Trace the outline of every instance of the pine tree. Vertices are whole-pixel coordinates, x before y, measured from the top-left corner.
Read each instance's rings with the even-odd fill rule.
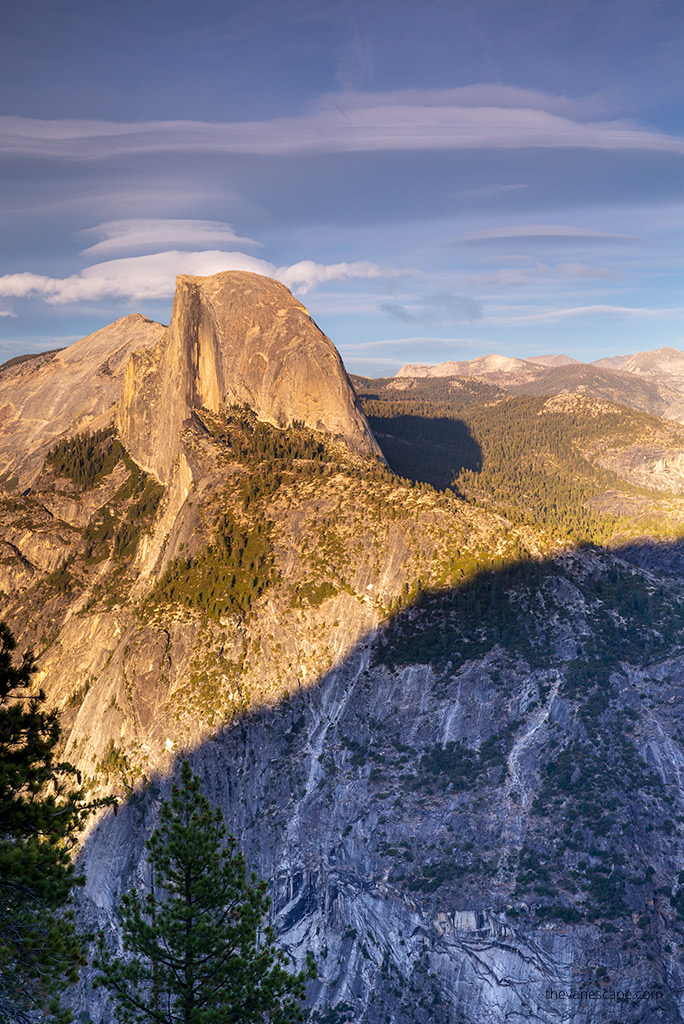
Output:
[[[59,1007],[59,992],[75,980],[84,956],[83,939],[77,934],[69,905],[74,885],[83,883],[75,874],[70,855],[77,833],[93,806],[84,805],[80,789],[69,789],[78,775],[71,765],[56,761],[55,753],[60,737],[58,714],[43,709],[44,694],[27,694],[34,665],[33,655],[26,653],[18,666],[13,662],[16,643],[7,625],[0,622],[0,1022],[16,1022],[39,1010],[50,1019],[70,1020],[70,1012]]]
[[[290,1024],[304,1019],[301,1007],[306,979],[315,976],[314,962],[309,956],[306,971],[292,973],[285,968],[289,958],[275,946],[273,930],[261,926],[269,905],[266,883],[247,872],[245,859],[232,836],[228,838],[220,809],[212,810],[186,760],[181,767],[180,782],[172,787],[171,800],[161,805],[160,824],[146,844],[153,884],[143,899],[134,889],[121,899],[123,955],[110,953],[101,932],[95,966],[101,970],[94,984],[106,987],[115,999],[118,1020],[126,1024],[253,1024],[269,1021],[275,1024]]]

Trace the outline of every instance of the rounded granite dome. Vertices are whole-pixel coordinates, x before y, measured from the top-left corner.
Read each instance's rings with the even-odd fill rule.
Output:
[[[206,408],[213,412],[232,404],[248,405],[261,419],[283,428],[296,420],[343,441],[355,452],[381,455],[335,347],[314,322],[306,309],[282,283],[253,273],[225,272],[208,277],[178,276],[170,328],[154,350],[134,356],[128,367],[116,420],[125,444],[138,461],[165,482],[179,449],[182,424],[191,410]]]

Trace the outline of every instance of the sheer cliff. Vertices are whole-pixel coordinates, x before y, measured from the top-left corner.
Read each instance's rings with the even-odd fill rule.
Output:
[[[309,948],[318,958],[320,975],[309,994],[318,1020],[443,1024],[511,1021],[680,1022],[684,973],[680,954],[684,927],[680,867],[684,850],[683,727],[684,658],[681,642],[682,586],[668,575],[667,558],[682,556],[669,549],[640,553],[643,568],[637,568],[629,551],[614,555],[588,550],[483,575],[466,587],[450,589],[403,611],[383,630],[366,633],[343,660],[272,707],[245,714],[203,741],[191,755],[193,765],[260,872],[273,880],[274,924],[282,942],[300,962]],[[111,929],[114,905],[123,889],[143,877],[142,845],[169,783],[157,778],[100,827],[85,848],[91,925]],[[649,620],[637,608],[650,600]]]
[[[355,452],[381,454],[360,410],[336,349],[312,320],[305,308],[279,283],[253,273],[229,272],[206,278],[179,276],[170,327],[154,349],[138,353],[128,363],[116,420],[124,444],[139,464],[166,483],[181,449],[181,426],[191,411],[205,408],[214,413],[229,405],[248,405],[259,418],[282,428],[296,421],[344,440]]]
[[[497,419],[524,509],[459,496],[392,475],[382,458],[332,346],[283,287],[250,274],[180,279],[171,325],[136,338],[101,403],[109,415],[82,421],[76,405],[67,425],[50,414],[42,441],[33,450],[30,490],[5,477],[0,506],[0,615],[39,657],[38,683],[62,713],[66,756],[79,766],[93,793],[117,792],[119,815],[104,814],[85,837],[80,858],[88,878],[79,910],[82,924],[116,939],[116,906],[123,890],[146,884],[144,846],[179,760],[188,755],[256,870],[271,881],[275,932],[298,962],[312,949],[320,967],[308,999],[317,1024],[366,1019],[373,1024],[499,1024],[516,1019],[673,1024],[684,1016],[684,889],[680,870],[684,854],[684,655],[681,541],[624,540],[647,531],[643,520],[605,516],[611,548],[577,544],[551,520],[542,532],[530,514],[535,497],[509,438],[525,417]],[[586,418],[597,459],[611,453],[618,407],[596,416],[592,402],[531,403],[536,433],[571,445]],[[471,472],[485,482],[494,448],[473,419]],[[75,1009],[105,1024],[112,1014],[84,976]],[[545,447],[537,461],[553,480],[565,467],[566,448]],[[644,474],[632,451],[612,473]],[[682,523],[682,497],[672,492],[673,524]],[[426,462],[437,442],[427,430],[420,441]],[[499,409],[499,390],[485,387],[482,398]],[[503,459],[494,465],[495,482],[507,481]],[[49,356],[26,375],[49,374]],[[554,490],[553,503],[577,498]]]

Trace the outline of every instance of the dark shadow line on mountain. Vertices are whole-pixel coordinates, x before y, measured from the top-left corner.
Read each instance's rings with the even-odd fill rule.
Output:
[[[306,702],[310,694],[321,688],[331,676],[336,676],[362,651],[374,645],[376,652],[371,667],[383,665],[431,664],[434,657],[440,657],[463,633],[462,625],[476,623],[478,632],[489,629],[490,633],[477,642],[479,651],[483,645],[511,644],[518,639],[527,648],[531,642],[529,627],[517,637],[506,631],[519,613],[508,597],[522,587],[534,592],[552,575],[565,575],[562,565],[564,558],[585,551],[600,557],[617,558],[630,566],[682,583],[684,574],[684,539],[654,541],[643,538],[613,548],[582,542],[544,559],[532,557],[512,561],[500,560],[478,570],[458,585],[442,588],[423,588],[405,606],[389,615],[379,626],[361,639],[343,661],[329,669],[316,681],[291,691],[274,704],[248,708],[229,722],[219,727],[209,742],[244,729],[247,725],[278,715],[281,708],[292,710],[299,701]],[[439,648],[421,646],[417,638],[432,630],[431,617],[443,611],[460,616],[453,632],[442,632]],[[178,763],[201,748],[179,753]],[[608,585],[612,593],[618,582],[614,572]],[[635,588],[624,589],[624,596],[629,601]],[[387,657],[378,650],[391,648]],[[630,648],[622,647],[619,654],[629,653]],[[408,637],[405,643],[402,637],[405,630]],[[165,776],[157,775],[155,781]]]
[[[526,559],[481,570],[458,586],[422,592],[378,628],[363,637],[341,663],[272,706],[251,709],[223,726],[193,750],[179,751],[171,773],[155,773],[147,785],[123,801],[116,819],[110,812],[83,846],[82,865],[117,872],[113,884],[107,879],[114,905],[134,880],[161,799],[165,798],[181,761],[187,758],[202,779],[204,793],[223,810],[229,827],[259,873],[271,877],[274,919],[283,935],[315,907],[325,879],[329,928],[349,927],[346,890],[382,892],[392,900],[391,888],[377,889],[378,879],[363,876],[355,869],[353,836],[348,836],[360,820],[390,806],[380,787],[390,785],[394,817],[417,812],[410,794],[444,794],[445,802],[460,793],[459,787],[446,789],[442,777],[457,754],[457,770],[487,786],[501,786],[505,780],[505,758],[516,729],[522,724],[505,705],[501,669],[524,660],[532,672],[564,666],[573,680],[566,697],[581,701],[586,713],[580,731],[589,738],[610,706],[611,676],[623,664],[667,657],[682,621],[669,610],[671,587],[636,571],[643,568],[677,581],[684,558],[684,540],[657,543],[642,541],[611,550],[587,544],[542,560]],[[444,686],[473,684],[461,672],[484,655],[490,655],[489,684],[502,695],[491,736],[477,749],[464,742],[462,751],[434,742],[421,744],[406,733],[411,718],[392,702],[401,688],[397,678],[407,666],[428,665]],[[606,610],[592,634],[578,638],[562,659],[549,641],[545,585],[556,580],[580,589],[589,605]],[[343,828],[317,847],[304,822],[295,817],[294,854],[291,849],[289,802],[298,786],[299,806],[311,809],[308,828],[325,830],[335,773],[349,773],[357,771],[354,793],[357,802]],[[405,792],[383,781],[389,760],[399,766],[401,757],[414,757],[418,775]],[[411,892],[407,882],[395,884],[396,897],[427,901],[434,879],[427,879]],[[288,848],[290,868],[273,875],[278,856]],[[381,759],[371,753],[377,737],[384,744]],[[334,739],[341,764],[327,760]],[[634,852],[641,868],[646,866],[647,854]],[[105,855],[110,847],[117,851],[118,865]],[[567,559],[586,560],[575,572]],[[289,773],[304,768],[294,782]]]
[[[585,543],[545,559],[529,558],[481,569],[459,585],[441,589],[421,589],[411,602],[391,615],[375,629],[358,641],[354,649],[338,664],[329,669],[316,681],[288,693],[274,704],[248,708],[229,722],[218,727],[213,735],[197,748],[179,751],[172,774],[155,773],[150,782],[153,787],[169,780],[182,760],[200,756],[203,744],[223,743],[235,736],[245,743],[247,729],[275,720],[283,713],[295,717],[308,707],[314,694],[321,691],[331,679],[335,680],[366,652],[372,652],[369,670],[383,666],[391,669],[414,665],[432,665],[457,671],[470,660],[497,646],[514,651],[517,656],[529,654],[538,639],[531,628],[531,614],[510,599],[524,590],[531,599],[547,579],[555,576],[567,578],[568,574],[563,568],[563,558],[587,550],[599,558],[619,558],[629,573],[631,566],[678,580],[684,560],[683,540],[657,542],[637,541],[612,549]],[[632,572],[629,580],[620,578],[620,570],[612,568],[607,582],[591,581],[592,593],[602,592],[615,601],[622,602],[625,611],[640,615],[641,609]],[[631,643],[621,644],[615,659],[629,661],[627,655],[644,653],[635,637]],[[668,597],[657,584],[647,585],[644,577],[644,591],[655,591],[657,600]],[[144,789],[122,800],[118,818],[130,801],[138,802]],[[447,628],[435,618],[443,614],[450,615],[451,627]],[[532,659],[539,666],[540,654]]]
[[[382,416],[368,414],[367,419],[385,458],[394,473],[407,479],[431,485],[439,490],[451,487],[454,479],[464,468],[478,473],[482,468],[483,460],[482,449],[466,423],[460,419],[448,417],[431,417],[405,414]]]

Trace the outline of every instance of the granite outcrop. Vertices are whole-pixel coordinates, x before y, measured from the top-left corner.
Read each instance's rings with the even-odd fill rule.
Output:
[[[139,464],[166,484],[182,449],[182,425],[194,410],[206,409],[214,413],[227,406],[249,406],[260,419],[282,428],[297,421],[345,442],[353,451],[382,457],[353,392],[337,350],[287,288],[274,280],[246,272],[226,272],[206,278],[179,276],[170,326],[154,348],[135,354],[127,366],[122,393],[116,410],[116,422],[123,442]]]

